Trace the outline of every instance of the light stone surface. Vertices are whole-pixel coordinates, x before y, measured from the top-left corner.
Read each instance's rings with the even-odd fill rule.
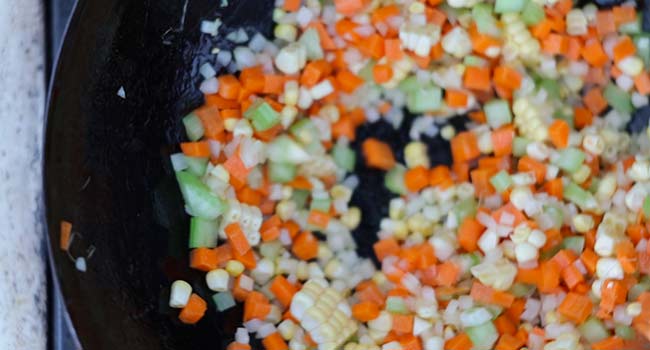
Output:
[[[40,0],[0,0],[0,350],[45,350],[47,341],[46,304],[46,274],[44,237],[40,204],[42,191],[41,170],[41,150],[43,139],[43,121],[45,93],[43,13]]]

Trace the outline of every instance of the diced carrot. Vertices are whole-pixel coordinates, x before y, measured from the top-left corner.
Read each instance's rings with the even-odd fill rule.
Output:
[[[477,241],[485,229],[486,228],[482,225],[475,219],[471,217],[466,217],[458,229],[458,241],[461,247],[468,252],[475,252],[478,248]]]
[[[245,254],[240,254],[235,250],[233,249],[232,251],[234,259],[240,262],[248,269],[254,269],[256,266],[256,261],[257,259],[254,253],[253,249],[248,250]]]
[[[293,244],[291,249],[293,254],[297,257],[302,260],[310,260],[314,258],[318,255],[318,240],[310,231],[306,231],[301,233],[294,239]]]
[[[376,303],[369,301],[363,301],[359,303],[352,306],[352,316],[356,319],[361,322],[367,322],[374,319],[378,316],[380,311],[379,307]]]
[[[196,248],[191,251],[190,256],[190,267],[196,269],[203,271],[210,271],[217,268],[218,264],[217,254],[214,250],[206,248]]]
[[[441,286],[445,286],[449,287],[454,285],[458,280],[460,276],[460,267],[454,263],[450,261],[446,261],[441,264],[437,265],[437,273],[436,280],[437,284]]]
[[[603,67],[609,60],[606,54],[599,41],[595,39],[589,39],[582,48],[581,53],[583,58],[591,65],[595,67]]]
[[[599,36],[602,37],[616,32],[616,23],[613,11],[609,10],[599,10],[596,15],[596,29]]]
[[[401,249],[398,243],[395,239],[391,238],[388,238],[377,241],[373,246],[373,250],[374,248],[375,255],[379,261],[382,261],[385,257],[390,256],[397,256]]]
[[[225,99],[233,100],[238,99],[239,95],[240,95],[241,85],[238,79],[233,75],[223,75],[218,78],[219,83],[219,87],[218,94]]]
[[[491,90],[490,69],[486,67],[468,66],[465,70],[463,84],[466,88],[479,91],[488,92]]]
[[[384,50],[385,56],[388,60],[395,61],[401,60],[404,56],[404,53],[402,49],[401,42],[399,39],[385,39],[384,42]]]
[[[248,344],[235,342],[231,342],[226,349],[227,350],[251,350],[251,346]]]
[[[227,236],[228,242],[234,251],[238,254],[242,255],[249,251],[251,247],[246,236],[238,223],[234,222],[226,226],[224,230]]]
[[[601,292],[601,296],[600,307],[604,310],[609,313],[613,312],[614,308],[618,305],[623,304],[626,300],[627,290],[621,281],[607,279],[602,283]]]
[[[283,9],[288,12],[294,12],[299,10],[301,5],[301,0],[284,0],[283,5]]]
[[[257,191],[247,186],[244,186],[236,191],[236,196],[238,200],[242,203],[258,207],[262,203],[262,198],[261,194]]]
[[[620,263],[625,273],[632,273],[636,271],[637,267],[637,253],[633,244],[628,240],[624,240],[626,241],[619,242],[615,247],[616,256]]]
[[[327,228],[330,219],[330,215],[329,213],[318,210],[312,210],[309,212],[308,221],[307,219],[308,224],[312,225],[318,228],[323,229]]]
[[[523,298],[518,298],[520,299],[516,299],[510,307],[506,309],[505,314],[511,321],[515,323],[519,323],[520,321],[521,314],[522,314],[525,308],[526,302]]]
[[[592,311],[593,304],[588,296],[579,294],[577,293],[572,292],[568,293],[563,301],[558,308],[558,312],[565,317],[573,322],[577,324],[581,324],[588,318]]]
[[[525,340],[523,340],[513,335],[507,334],[502,334],[497,343],[494,350],[518,350],[526,344]]]
[[[607,101],[604,97],[600,88],[591,88],[583,97],[583,102],[586,106],[594,115],[598,115],[606,109],[608,105]]]
[[[375,33],[371,35],[363,40],[359,41],[357,44],[359,51],[366,56],[376,59],[381,59],[384,55],[384,38],[380,35]]]
[[[410,315],[392,314],[392,329],[395,333],[399,335],[411,333],[413,330],[414,315]]]
[[[59,245],[60,249],[64,251],[68,251],[71,241],[72,224],[70,222],[62,220],[60,223],[60,234]]]
[[[533,157],[525,156],[519,159],[517,170],[521,172],[533,172],[536,178],[536,182],[539,184],[543,183],[546,175],[546,165],[543,163],[532,158]]]
[[[547,18],[543,19],[543,20],[531,27],[530,31],[533,36],[539,40],[542,40],[546,38],[551,32],[553,24],[551,20]]]
[[[452,166],[453,173],[454,173],[458,182],[465,182],[469,180],[469,164],[466,162],[455,162]]]
[[[311,190],[313,186],[310,181],[306,177],[302,176],[298,176],[289,182],[285,184],[297,190]]]
[[[636,47],[629,36],[624,36],[620,38],[613,48],[614,62],[618,62],[626,58],[635,54],[636,52]]]
[[[198,322],[204,315],[207,309],[207,304],[201,297],[194,293],[192,293],[185,307],[181,311],[178,317],[181,322],[187,324],[194,324]]]
[[[511,335],[515,335],[517,331],[515,324],[505,313],[503,313],[495,319],[494,324],[499,334],[504,335],[506,334]]]
[[[282,337],[278,332],[274,332],[262,340],[263,347],[267,350],[288,350],[289,348],[288,346]]]
[[[451,141],[451,147],[452,157],[455,163],[460,163],[468,161],[474,159],[480,155],[480,151],[478,147],[478,141],[476,135],[471,132],[468,131],[457,134]]]
[[[336,50],[336,45],[331,37],[325,28],[325,27],[321,21],[314,18],[307,26],[309,28],[315,28],[318,33],[321,45],[322,48],[326,50]]]
[[[407,170],[404,176],[404,180],[406,188],[411,192],[417,192],[426,187],[429,183],[429,171],[423,166],[419,166]]]
[[[495,48],[500,48],[501,42],[497,39],[488,35],[481,33],[477,30],[476,26],[472,26],[469,31],[471,42],[472,40],[472,49],[476,52],[482,55],[489,56]]]
[[[236,154],[229,157],[222,165],[227,170],[230,175],[231,184],[233,184],[233,180],[236,180],[240,185],[239,187],[243,186],[247,182],[247,178],[252,168],[246,168],[246,167],[238,154]]]
[[[478,168],[470,171],[470,176],[473,187],[474,185],[476,195],[479,197],[484,197],[490,195],[494,193],[494,188],[490,182],[491,177],[497,172],[496,168],[484,168]]]
[[[481,124],[486,123],[486,116],[484,112],[480,110],[478,111],[476,111],[468,113],[469,118],[474,121]]]
[[[455,108],[463,108],[467,106],[468,100],[468,95],[461,90],[451,89],[445,89],[445,101],[448,107]]]
[[[581,106],[576,106],[578,107],[574,107],[574,124],[577,129],[581,129],[585,127],[590,125],[593,121],[593,116],[592,112],[588,109]],[[650,79],[648,79],[648,87],[650,90]]]
[[[457,335],[450,339],[445,342],[444,349],[447,350],[470,350],[473,348],[473,344],[469,336],[465,333],[458,333]]]
[[[580,258],[581,261],[586,268],[589,273],[593,275],[595,273],[596,267],[597,262],[599,258],[598,257],[593,250],[589,249],[585,249],[581,255]]]
[[[514,90],[518,89],[521,85],[522,76],[519,72],[514,69],[504,65],[500,65],[494,69],[493,80],[495,85],[503,87],[509,90]]]
[[[555,119],[549,127],[549,136],[550,140],[556,148],[562,149],[568,147],[570,128],[569,124],[565,121],[561,119]]]
[[[367,138],[362,145],[362,151],[366,160],[366,164],[370,167],[386,170],[390,170],[395,164],[395,159],[389,145],[375,138]]]
[[[649,95],[650,93],[650,74],[647,72],[642,72],[634,78],[635,87],[638,93],[644,95]]]
[[[288,307],[291,303],[293,297],[297,291],[297,288],[292,284],[282,275],[277,275],[274,279],[269,286],[269,290],[284,307]]]
[[[515,132],[513,127],[509,125],[500,128],[492,131],[491,136],[493,147],[494,154],[496,157],[509,156],[512,152],[512,148]]]
[[[636,9],[632,6],[616,6],[612,8],[613,14],[614,19],[617,26],[631,22],[636,21],[637,17]]]
[[[270,304],[264,295],[255,291],[251,291],[253,292],[249,292],[244,303],[244,307],[243,320],[248,321],[253,319],[264,320],[271,310],[271,306]]]
[[[209,145],[207,141],[198,141],[196,142],[185,142],[181,143],[181,149],[183,153],[187,156],[192,157],[209,157],[211,154]]]
[[[363,0],[334,0],[335,7],[337,12],[346,16],[350,16],[354,15],[362,10],[366,6],[367,2]]]
[[[331,73],[332,69],[330,63],[323,59],[309,62],[305,67],[302,72],[300,79],[300,84],[309,87],[313,86],[324,78]]]
[[[429,186],[435,187],[436,186],[440,186],[443,188],[447,188],[452,185],[453,185],[453,181],[449,167],[444,165],[438,165],[431,169],[429,173]]]
[[[225,265],[228,261],[233,259],[232,251],[230,246],[227,242],[213,249],[214,252],[216,256],[216,262],[217,266],[221,266]]]
[[[391,80],[393,76],[393,71],[390,65],[386,64],[376,64],[373,68],[373,78],[376,83],[380,84],[385,83]]]
[[[360,302],[370,301],[376,304],[380,307],[383,307],[385,303],[385,295],[373,281],[370,280],[359,283],[356,287],[356,296]]]
[[[560,270],[558,266],[554,262],[550,261],[546,261],[541,263],[540,270],[540,276],[538,276],[537,283],[538,288],[541,293],[548,293],[552,291],[559,286],[560,278]]]
[[[343,92],[350,93],[354,92],[356,89],[364,83],[364,80],[359,77],[348,70],[340,70],[336,76],[336,80],[339,86]]]
[[[568,40],[568,36],[552,33],[542,40],[542,51],[548,54],[553,55],[563,55],[568,51],[568,47],[569,43]]]
[[[623,339],[615,336],[611,336],[603,340],[591,344],[591,348],[594,350],[618,350],[623,349],[624,342]]]

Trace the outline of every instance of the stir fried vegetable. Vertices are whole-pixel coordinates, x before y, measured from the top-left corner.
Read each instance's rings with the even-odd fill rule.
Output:
[[[529,350],[634,348],[644,339],[650,341],[650,134],[648,127],[650,39],[634,2],[577,6],[570,0],[438,0],[397,2],[284,0],[276,2],[274,40],[238,29],[225,37],[238,46],[232,52],[220,50],[212,61],[201,66],[205,104],[182,119],[188,140],[171,159],[191,222],[189,230],[190,267],[207,273],[201,295],[183,280],[172,283],[169,306],[180,309],[179,319],[186,324],[198,323],[206,312],[222,312],[242,303],[243,321],[228,349],[252,349],[251,333],[269,350],[300,349]],[[372,257],[360,256],[352,234],[365,219],[363,211],[353,205],[352,196],[361,179],[353,171],[383,175],[383,187],[394,196],[388,203],[370,203],[384,209],[376,232],[366,232],[368,224],[354,234],[377,235]],[[409,141],[357,135],[357,127],[372,128],[384,121],[398,130],[409,117]],[[449,143],[451,164],[436,164],[430,157],[431,140],[438,132]],[[445,123],[449,117],[468,114],[464,127]],[[201,26],[207,34],[217,35],[221,26],[209,21]]]

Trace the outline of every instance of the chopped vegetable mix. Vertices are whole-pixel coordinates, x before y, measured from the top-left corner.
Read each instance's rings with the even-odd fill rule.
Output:
[[[309,0],[276,0],[274,40],[241,29],[225,36],[236,45],[233,52],[216,50],[215,67],[208,63],[201,67],[205,105],[181,119],[188,139],[170,159],[191,221],[189,229],[190,268],[205,272],[206,290],[179,280],[172,283],[169,304],[184,324],[198,323],[206,313],[221,312],[242,304],[242,323],[228,349],[253,349],[253,336],[268,350],[302,349],[389,350],[488,350],[633,349],[650,342],[650,71],[650,33],[645,32],[650,9],[637,8],[634,1],[600,1],[584,5],[568,0],[429,0],[425,1]],[[361,174],[379,175],[376,191],[393,195],[388,203],[374,202],[378,214],[370,215],[352,200],[356,189],[365,179]],[[383,123],[397,130],[407,128],[408,141],[385,136],[390,133],[367,133]],[[378,237],[372,247],[357,247],[352,233]],[[215,36],[222,22],[203,22],[202,32]],[[448,165],[431,156],[432,148],[447,150]],[[70,226],[62,224],[61,249],[69,246]],[[461,128],[449,120],[456,115],[467,115]]]

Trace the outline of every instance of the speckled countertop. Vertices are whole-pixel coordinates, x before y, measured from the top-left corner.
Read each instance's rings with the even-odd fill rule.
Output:
[[[41,147],[43,140],[43,118],[45,98],[43,11],[39,0],[0,0],[0,224],[0,350],[45,350],[47,341],[46,304],[46,273],[44,236],[40,209],[41,183]]]

